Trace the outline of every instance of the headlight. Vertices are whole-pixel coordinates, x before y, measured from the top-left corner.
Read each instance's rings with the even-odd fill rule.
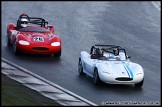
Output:
[[[50,46],[60,46],[60,42],[54,42],[50,44],[52,45]]]
[[[25,45],[29,45],[29,42],[22,40],[21,41],[20,39],[19,44]]]

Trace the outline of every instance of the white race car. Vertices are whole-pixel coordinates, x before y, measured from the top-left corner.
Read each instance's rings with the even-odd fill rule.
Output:
[[[78,66],[78,70],[80,75],[86,74],[93,78],[94,84],[99,84],[102,82],[108,83],[111,84],[132,84],[136,86],[134,87],[140,87],[143,85],[144,79],[144,73],[143,69],[139,64],[131,62],[131,61],[128,59],[132,57],[126,55],[126,51],[122,47],[114,45],[96,45],[91,47],[90,54],[85,51],[82,51],[80,54]]]

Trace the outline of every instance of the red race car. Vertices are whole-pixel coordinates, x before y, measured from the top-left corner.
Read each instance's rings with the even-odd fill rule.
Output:
[[[21,15],[20,15],[18,20],[17,21],[17,25],[15,25],[12,23],[9,24],[7,28],[7,44],[13,46],[13,48],[15,55],[17,55],[21,53],[41,54],[54,54],[55,57],[60,57],[61,55],[61,48],[62,42],[61,44],[61,39],[59,36],[55,35],[55,31],[53,27],[53,26],[48,25],[48,23],[45,19],[41,18],[34,17],[30,17],[24,13]]]

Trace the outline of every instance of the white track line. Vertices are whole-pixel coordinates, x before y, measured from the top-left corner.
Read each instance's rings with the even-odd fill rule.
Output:
[[[32,89],[37,91],[41,94],[45,96],[54,100],[62,105],[67,106],[75,105],[79,105],[84,106],[84,105],[91,106],[96,106],[98,105],[94,103],[72,92],[44,78],[22,67],[17,65],[14,63],[7,60],[3,58],[1,58],[2,60],[2,73],[15,80]]]
[[[161,1],[152,1],[152,3],[160,12],[161,10]]]

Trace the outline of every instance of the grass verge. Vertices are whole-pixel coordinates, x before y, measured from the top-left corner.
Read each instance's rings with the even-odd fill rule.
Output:
[[[54,101],[48,98],[33,90],[27,87],[16,81],[11,79],[3,74],[1,74],[1,105],[4,106],[61,106],[61,105]]]

